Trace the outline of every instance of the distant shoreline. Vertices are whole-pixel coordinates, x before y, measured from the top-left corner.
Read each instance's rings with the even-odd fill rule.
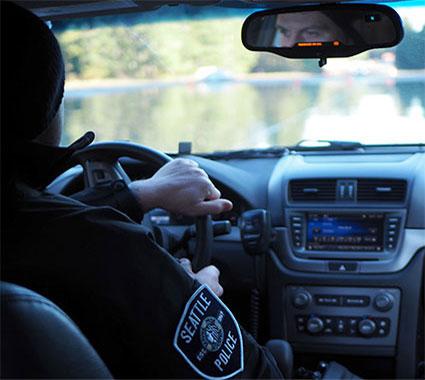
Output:
[[[96,88],[132,87],[136,87],[145,86],[153,83],[172,84],[201,83],[205,81],[197,79],[193,76],[183,76],[175,79],[164,78],[162,79],[134,79],[130,78],[108,79],[90,79],[86,80],[72,79],[67,80],[66,89],[73,90],[73,89]],[[241,74],[221,82],[236,82],[245,81],[251,79],[262,79],[266,80],[281,79],[287,79],[308,78],[316,75],[315,74],[304,72],[284,72],[280,73],[259,73]],[[221,81],[213,81],[217,83]]]
[[[354,79],[365,80],[376,80],[378,75],[375,73],[367,75],[355,75],[347,73],[341,73],[333,74],[329,72],[325,72],[321,74],[302,72],[285,72],[281,73],[253,73],[233,76],[224,80],[197,79],[192,76],[182,77],[175,79],[166,79],[146,80],[125,78],[119,79],[111,79],[67,80],[65,89],[68,95],[72,95],[77,96],[86,91],[96,92],[117,91],[128,89],[138,89],[152,87],[166,87],[176,85],[219,85],[245,83],[251,83],[290,82],[322,82],[326,80]],[[391,76],[381,75],[380,81],[396,80],[425,81],[425,70],[399,70],[396,75]]]

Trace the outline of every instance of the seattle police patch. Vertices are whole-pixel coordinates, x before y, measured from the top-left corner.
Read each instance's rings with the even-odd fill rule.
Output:
[[[207,379],[227,379],[242,371],[244,367],[243,352],[243,342],[241,333],[238,323],[228,308],[210,289],[207,285],[203,285],[193,294],[187,303],[177,328],[174,340],[174,345],[177,350],[195,371],[201,376]]]

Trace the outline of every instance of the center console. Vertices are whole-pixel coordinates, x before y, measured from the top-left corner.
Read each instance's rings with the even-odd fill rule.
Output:
[[[268,295],[270,335],[288,340],[293,346],[298,367],[315,368],[314,361],[334,359],[362,376],[373,378],[414,377],[419,360],[417,342],[419,326],[423,326],[421,296],[425,250],[425,238],[423,218],[423,180],[420,186],[417,178],[423,178],[425,155],[420,157],[422,164],[418,164],[419,157],[402,158],[397,162],[391,157],[340,154],[308,155],[299,154],[282,159],[275,168],[270,178],[268,192],[268,204],[275,236],[266,260],[266,276]]]
[[[290,285],[285,293],[289,295],[286,299],[288,338],[291,342],[308,343],[360,345],[395,347],[396,341],[400,302],[401,297],[399,289],[395,288],[330,287],[324,286],[294,286]]]
[[[289,267],[298,265],[305,272],[318,272],[355,274],[360,272],[373,271],[377,273],[387,270],[396,261],[404,241],[405,209],[393,209],[319,208],[290,208],[286,209],[286,228],[281,231],[282,238],[276,251],[282,254],[282,261]],[[379,286],[351,286],[340,281],[338,286],[330,286],[323,280],[315,284],[287,284],[284,291],[286,336],[290,342],[304,346],[315,345],[386,347],[387,352],[395,352],[401,300],[401,292],[397,287]]]

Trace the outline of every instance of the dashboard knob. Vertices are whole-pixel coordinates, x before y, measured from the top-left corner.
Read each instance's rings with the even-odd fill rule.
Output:
[[[381,293],[377,295],[374,299],[374,306],[376,310],[383,312],[390,310],[393,306],[394,302],[394,298],[390,293],[384,292],[386,293]]]
[[[307,307],[310,304],[311,300],[311,296],[309,292],[305,290],[300,290],[295,293],[292,298],[292,303],[295,308],[299,309],[303,309]]]
[[[311,334],[315,334],[319,333],[323,330],[324,326],[323,320],[318,317],[311,317],[307,322],[307,329]]]
[[[369,319],[362,319],[358,324],[358,330],[360,334],[366,337],[373,335],[376,330],[376,325],[374,321]]]

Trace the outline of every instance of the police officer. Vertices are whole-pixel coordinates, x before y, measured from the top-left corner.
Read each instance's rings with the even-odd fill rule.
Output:
[[[105,189],[98,194],[82,194],[78,199],[46,193],[45,186],[60,173],[62,163],[74,152],[92,142],[92,136],[87,135],[67,148],[59,147],[62,114],[61,106],[64,88],[64,64],[57,41],[44,22],[31,13],[9,2],[1,2],[2,168],[2,279],[29,287],[50,298],[66,311],[82,330],[107,364],[113,375],[119,378],[176,378],[282,377],[273,357],[268,350],[258,345],[251,336],[241,329],[230,311],[218,297],[222,294],[218,269],[212,265],[194,274],[187,259],[180,264],[152,240],[149,233],[138,223],[144,212],[154,207],[161,207],[173,212],[189,215],[215,214],[232,208],[231,202],[220,198],[220,193],[200,168],[190,160],[176,160],[164,166],[149,180],[132,182],[129,187],[121,190]]]

